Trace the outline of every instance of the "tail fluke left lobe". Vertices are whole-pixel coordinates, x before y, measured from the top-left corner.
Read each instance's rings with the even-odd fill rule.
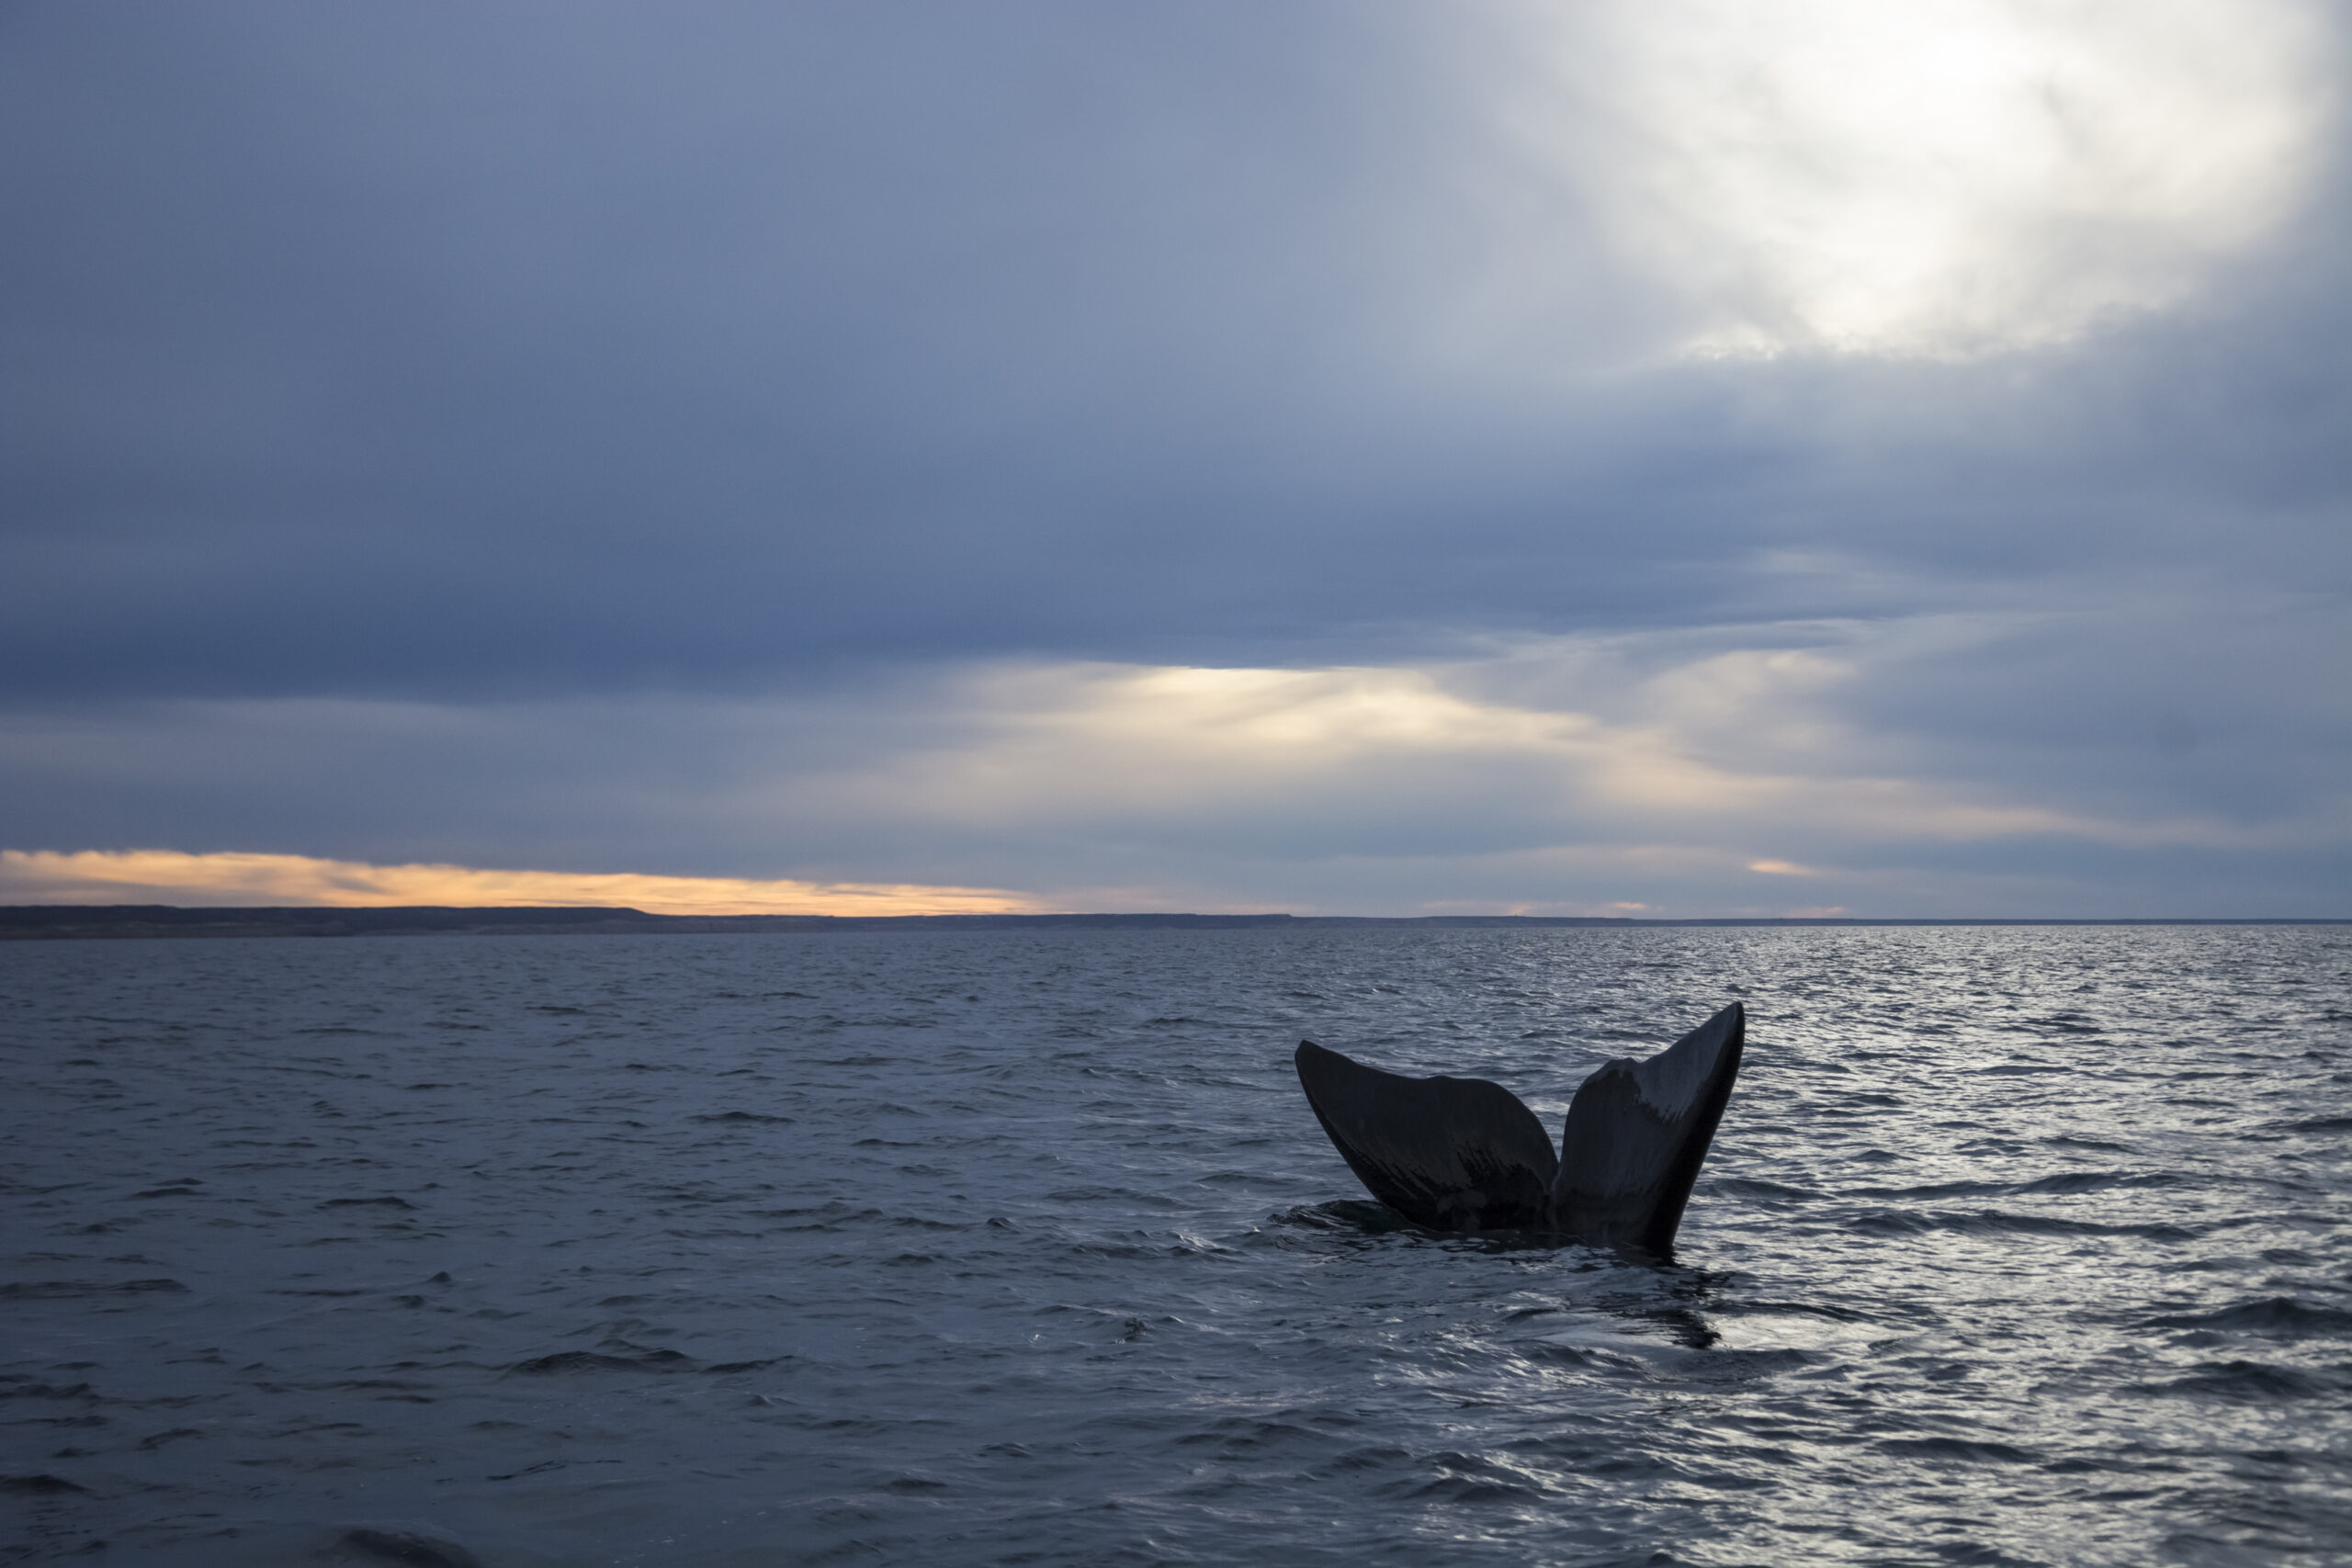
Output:
[[[1532,1111],[1507,1089],[1487,1080],[1440,1077],[1418,1079],[1373,1068],[1309,1042],[1301,1042],[1295,1059],[1305,1095],[1333,1143],[1373,1196],[1418,1224],[1451,1231],[1539,1230],[1547,1227],[1557,1160],[1548,1135]]]

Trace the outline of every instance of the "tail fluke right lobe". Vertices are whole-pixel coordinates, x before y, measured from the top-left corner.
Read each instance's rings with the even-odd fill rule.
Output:
[[[1667,1050],[1640,1063],[1623,1060],[1608,1063],[1579,1087],[1567,1115],[1553,1203],[1553,1221],[1560,1230],[1597,1244],[1637,1247],[1662,1257],[1669,1251],[1687,1201],[1736,1078],[1744,1048],[1745,1008],[1736,1001]]]

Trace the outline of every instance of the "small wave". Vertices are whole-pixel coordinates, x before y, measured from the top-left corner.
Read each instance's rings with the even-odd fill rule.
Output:
[[[2135,1236],[2153,1240],[2187,1241],[2200,1234],[2199,1230],[2168,1223],[2111,1224],[1987,1209],[1966,1213],[1881,1210],[1863,1214],[1853,1222],[1854,1228],[1871,1234],[1896,1235],[1943,1232],[1983,1235],[2011,1234],[2075,1236]]]
[[[2352,1312],[2305,1303],[2291,1297],[2278,1296],[2242,1303],[2204,1314],[2163,1315],[2144,1320],[2143,1326],[2181,1330],[2254,1334],[2277,1338],[2341,1337],[2352,1334]]]
[[[533,1376],[561,1375],[600,1371],[671,1372],[700,1370],[692,1359],[675,1351],[659,1349],[621,1355],[587,1351],[569,1351],[553,1353],[518,1362],[508,1369],[511,1372]]]
[[[1596,1347],[1562,1340],[1542,1339],[1514,1347],[1517,1354],[1530,1361],[1584,1369],[1598,1369],[1623,1365],[1626,1358],[1608,1355]]]
[[[2009,1191],[2009,1184],[1977,1180],[1963,1180],[1898,1188],[1865,1188],[1853,1190],[1853,1196],[1892,1199],[1935,1199],[1989,1195]]]
[[[1409,1489],[1411,1497],[1455,1504],[1528,1503],[1541,1500],[1543,1493],[1521,1481],[1504,1481],[1455,1475],[1449,1475]]]
[[[89,1488],[46,1472],[30,1474],[0,1477],[0,1489],[15,1493],[40,1495],[85,1494]]]
[[[1308,1229],[1370,1235],[1383,1235],[1413,1228],[1405,1217],[1384,1204],[1370,1201],[1343,1199],[1277,1212],[1268,1217],[1272,1223]]]
[[[918,1213],[894,1213],[875,1207],[853,1208],[837,1202],[817,1206],[757,1209],[743,1212],[748,1217],[767,1221],[786,1221],[794,1223],[763,1226],[763,1233],[831,1233],[853,1227],[878,1224],[931,1231],[958,1231],[980,1229],[996,1222],[990,1221],[978,1226],[970,1222],[944,1220]],[[1010,1228],[1009,1223],[997,1228]]]
[[[1322,1434],[1295,1423],[1274,1418],[1246,1416],[1229,1416],[1214,1421],[1206,1429],[1188,1433],[1174,1439],[1179,1447],[1196,1447],[1213,1444],[1228,1452],[1248,1453],[1317,1446],[1325,1440]]]
[[[2024,1464],[2037,1462],[2038,1456],[2009,1444],[1995,1441],[1969,1440],[1946,1437],[1882,1439],[1874,1445],[1880,1451],[1908,1455],[1918,1458],[1979,1464]]]
[[[2013,1190],[2021,1194],[2074,1194],[2101,1190],[2111,1187],[2138,1188],[2158,1188],[2180,1185],[2184,1179],[2171,1172],[2136,1172],[2109,1170],[2062,1172],[2015,1186]]]
[[[1796,1201],[1811,1201],[1826,1197],[1824,1193],[1815,1190],[1787,1185],[1765,1179],[1724,1177],[1709,1181],[1706,1190],[1733,1196],[1762,1198]]]
[[[1543,1493],[1520,1472],[1476,1455],[1449,1450],[1430,1456],[1425,1462],[1439,1472],[1434,1478],[1419,1481],[1400,1480],[1375,1490],[1392,1495],[1463,1504],[1532,1502],[1541,1498]]]
[[[1410,1458],[1408,1451],[1399,1447],[1382,1445],[1351,1449],[1316,1469],[1312,1473],[1319,1475],[1342,1475],[1350,1472],[1388,1468]]]
[[[1808,1302],[1769,1300],[1758,1300],[1740,1304],[1736,1309],[1724,1309],[1727,1315],[1761,1315],[1795,1314],[1819,1317],[1838,1323],[1866,1323],[1871,1321],[1871,1314],[1825,1302]]]
[[[272,1393],[301,1392],[317,1393],[379,1392],[411,1393],[430,1389],[435,1386],[430,1382],[388,1378],[347,1378],[322,1380],[273,1380],[258,1385]]]
[[[363,1527],[346,1530],[339,1543],[345,1550],[415,1568],[479,1568],[479,1558],[463,1545],[445,1538],[406,1528],[384,1529]]]
[[[0,1283],[0,1298],[17,1300],[64,1300],[113,1294],[153,1292],[187,1292],[190,1287],[175,1280],[162,1278],[107,1282],[64,1280],[28,1281]]]
[[[2340,1399],[2346,1391],[2338,1380],[2328,1380],[2310,1372],[2253,1361],[2236,1360],[2201,1365],[2194,1373],[2169,1382],[2136,1384],[2140,1392],[2161,1395],[2211,1398],[2237,1404],[2262,1404],[2322,1397]]]
[[[136,1446],[141,1451],[155,1451],[172,1442],[190,1438],[201,1438],[207,1435],[203,1429],[196,1427],[178,1427],[154,1433],[141,1440]]]

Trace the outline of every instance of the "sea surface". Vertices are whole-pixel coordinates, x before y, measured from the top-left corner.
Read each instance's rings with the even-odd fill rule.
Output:
[[[0,1560],[188,1564],[2310,1564],[2352,1560],[2352,928],[988,931],[31,942],[0,945]],[[1557,1124],[1577,1083],[1607,1057],[1649,1055],[1735,998],[1751,1013],[1747,1064],[1670,1262],[1416,1232],[1368,1200],[1307,1111],[1289,1059],[1303,1036],[1397,1070],[1491,1077]]]

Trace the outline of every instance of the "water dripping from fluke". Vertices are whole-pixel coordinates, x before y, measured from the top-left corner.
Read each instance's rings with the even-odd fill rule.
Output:
[[[1576,1090],[1556,1155],[1536,1114],[1510,1091],[1488,1080],[1446,1077],[1414,1078],[1370,1067],[1311,1042],[1301,1042],[1295,1061],[1308,1102],[1339,1152],[1374,1197],[1414,1224],[1434,1230],[1476,1234],[1518,1233],[1670,1258],[1675,1234],[1737,1076],[1745,1040],[1745,1007],[1735,1001],[1664,1051],[1644,1061],[1611,1059]]]

